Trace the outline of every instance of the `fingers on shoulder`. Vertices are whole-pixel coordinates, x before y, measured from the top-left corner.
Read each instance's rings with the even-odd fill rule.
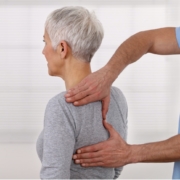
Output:
[[[86,95],[83,99],[79,98],[82,99],[73,104],[76,105],[83,105],[87,104],[91,102],[94,102],[99,100],[99,96],[96,95],[98,94],[87,95],[88,93],[89,92],[86,93],[87,97]]]

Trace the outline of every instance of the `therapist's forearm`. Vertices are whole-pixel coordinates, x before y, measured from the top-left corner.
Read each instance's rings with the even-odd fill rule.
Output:
[[[131,145],[131,152],[128,164],[132,163],[145,162],[171,162],[180,160],[180,135],[178,135],[171,137],[171,138],[164,141],[139,145]]]
[[[123,71],[126,66],[132,63],[133,63],[143,56],[144,54],[148,53],[161,54],[165,55],[170,54],[179,54],[180,50],[177,43],[175,32],[175,28],[159,28],[161,29],[157,29],[145,31],[140,32],[132,36],[122,43],[116,51],[110,60],[105,67],[110,71],[111,71],[113,75],[113,79],[116,79],[119,74]]]

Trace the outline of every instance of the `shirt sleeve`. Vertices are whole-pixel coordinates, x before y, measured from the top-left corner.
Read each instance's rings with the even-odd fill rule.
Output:
[[[127,131],[128,115],[128,109],[127,102],[123,94],[120,90],[121,89],[119,89],[115,87],[113,87],[113,89],[116,93],[117,94],[116,98],[120,98],[118,100],[118,102],[121,102],[120,107],[122,113],[122,117],[121,117],[123,122],[123,126],[121,130],[121,133],[120,134],[123,140],[126,141],[127,141]],[[115,174],[114,173],[114,178],[112,179],[117,179],[120,175],[123,169],[123,166],[121,167],[114,168]]]
[[[180,46],[180,27],[177,27],[176,30],[176,37],[178,44],[179,48]]]
[[[73,126],[71,117],[69,119],[68,111],[67,107],[59,102],[59,100],[54,98],[55,99],[51,99],[47,105],[45,112],[44,120],[43,153],[42,161],[42,165],[40,173],[40,178],[43,179],[70,179],[70,169],[75,142],[75,138]]]
[[[122,167],[118,167],[114,169],[115,173],[114,178],[112,179],[117,179],[120,175],[123,169],[123,165]],[[121,137],[123,138],[123,140],[127,141],[127,129],[124,129],[124,131]]]
[[[120,175],[123,169],[123,167],[117,167],[119,168],[115,168],[115,174],[113,179],[117,179]]]
[[[112,179],[116,179],[120,176],[123,169],[123,165],[122,167],[118,167],[114,169],[115,173],[114,178]],[[122,131],[122,136],[121,136],[123,140],[127,141],[127,129],[124,129],[123,133]],[[126,126],[126,125],[125,124],[125,126]]]

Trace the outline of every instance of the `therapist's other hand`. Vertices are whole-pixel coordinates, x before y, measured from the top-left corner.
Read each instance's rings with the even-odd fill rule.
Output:
[[[108,110],[110,99],[110,87],[112,83],[115,80],[111,77],[113,76],[111,71],[107,68],[105,67],[89,75],[84,79],[76,86],[68,91],[65,95],[66,101],[69,102],[73,102],[74,105],[78,106],[90,103],[95,101],[102,100],[102,109],[103,119],[105,119],[106,114]]]
[[[130,163],[131,145],[128,145],[115,130],[110,124],[105,121],[103,121],[105,127],[109,132],[110,133],[110,137],[108,140],[94,145],[81,148],[77,151],[77,154],[73,155],[73,159],[74,159],[76,164],[80,164],[84,167],[98,166],[107,167],[118,167],[123,166],[129,163]]]

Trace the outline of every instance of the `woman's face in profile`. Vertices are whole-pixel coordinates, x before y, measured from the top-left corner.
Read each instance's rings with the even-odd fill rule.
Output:
[[[48,67],[48,71],[49,75],[54,76],[60,76],[61,74],[61,72],[60,72],[62,68],[62,61],[56,50],[53,49],[51,41],[47,32],[45,31],[43,38],[44,38],[43,40],[45,43],[42,53],[45,57],[48,63],[47,65]]]

